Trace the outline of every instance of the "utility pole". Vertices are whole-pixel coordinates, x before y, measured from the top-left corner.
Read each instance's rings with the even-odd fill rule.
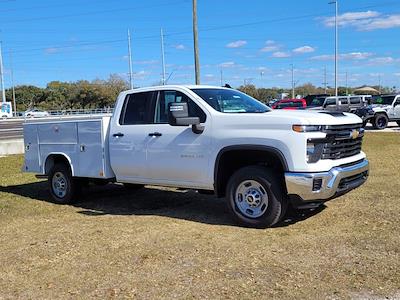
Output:
[[[338,96],[338,21],[337,23],[338,17],[338,0],[334,1],[329,2],[329,4],[335,4],[335,96]]]
[[[323,85],[324,83],[325,94],[327,94],[327,71],[325,66],[324,68],[324,80]]]
[[[164,46],[164,39],[163,30],[161,27],[160,31],[161,39],[161,50],[162,68],[162,81],[161,79],[162,85],[165,85],[166,79],[165,59]]]
[[[1,80],[2,96],[2,102],[5,102],[6,100],[5,92],[4,81],[4,73],[3,66],[2,49],[2,43],[0,40],[0,66]]]
[[[128,48],[129,66],[129,75],[130,89],[133,89],[134,86],[133,81],[132,61],[131,41],[130,31],[129,28],[127,32],[128,44]]]
[[[294,74],[294,66],[295,65],[291,64],[291,70],[292,86],[292,99],[296,98],[295,97],[295,89]]]
[[[12,53],[10,50],[10,59],[11,75],[12,93],[12,98],[14,111],[14,115],[16,118],[17,114],[16,107],[15,90],[14,80],[13,69],[13,64]]]
[[[381,75],[379,75],[378,81],[379,79],[378,85],[378,90],[380,95],[381,93]]]
[[[194,49],[195,72],[195,81],[196,85],[200,85],[200,70],[199,53],[198,40],[197,11],[197,0],[192,0],[193,5],[192,3],[193,27]]]

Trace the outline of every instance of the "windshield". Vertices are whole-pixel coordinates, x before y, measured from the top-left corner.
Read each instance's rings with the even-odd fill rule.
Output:
[[[227,113],[264,113],[272,110],[267,106],[253,98],[247,95],[236,90],[209,88],[211,89],[192,89],[192,91],[198,95],[212,107],[216,110],[220,112]]]
[[[314,107],[323,106],[324,102],[326,98],[327,97],[318,97],[314,99],[313,99],[309,106],[312,107]]]
[[[391,105],[393,102],[395,98],[395,96],[375,96],[377,97],[373,97],[371,101],[372,104],[378,104]]]

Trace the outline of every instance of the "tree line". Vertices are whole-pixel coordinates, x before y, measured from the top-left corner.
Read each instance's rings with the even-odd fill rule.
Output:
[[[129,85],[127,81],[118,75],[112,73],[107,80],[96,79],[92,81],[80,80],[73,82],[67,82],[53,81],[49,83],[43,88],[31,85],[20,85],[15,87],[15,94],[17,111],[24,111],[31,108],[37,108],[47,110],[89,109],[113,107],[116,98],[120,92],[128,89]],[[291,95],[291,89],[277,88],[258,88],[253,84],[239,86],[238,89],[263,102],[267,103],[273,99],[279,99],[281,94],[284,93]],[[296,87],[295,91],[296,95],[323,94],[326,92],[331,95],[334,93],[333,89],[325,89],[321,87],[317,87],[309,83]],[[339,87],[339,95],[353,94],[354,88]],[[7,88],[6,93],[7,102],[12,100],[12,90]],[[381,88],[382,93],[388,93],[393,92],[393,88]],[[373,88],[379,89],[378,86]]]
[[[120,92],[129,88],[128,82],[118,75],[113,74],[106,80],[95,79],[94,81],[81,80],[74,82],[67,82],[53,81],[49,83],[43,88],[31,85],[20,85],[15,87],[15,96],[17,111],[24,111],[31,108],[37,108],[47,110],[91,109],[98,108],[113,107],[116,98]],[[12,89],[6,89],[6,97],[7,101],[11,101],[12,97]]]

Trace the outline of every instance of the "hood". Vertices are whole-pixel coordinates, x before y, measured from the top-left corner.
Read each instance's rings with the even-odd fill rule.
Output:
[[[355,115],[356,114],[337,112],[332,112],[324,110],[315,110],[311,111],[307,110],[273,110],[265,114],[266,116],[274,118],[285,119],[288,123],[302,125],[332,125],[351,124],[362,123],[362,119]]]
[[[388,111],[391,107],[391,105],[374,104],[373,104],[368,106],[370,107],[370,108],[375,111],[381,111],[383,110]]]

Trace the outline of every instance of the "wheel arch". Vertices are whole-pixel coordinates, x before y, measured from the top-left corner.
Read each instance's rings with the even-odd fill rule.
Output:
[[[57,163],[64,163],[70,168],[72,176],[74,176],[74,168],[71,160],[69,156],[64,153],[58,152],[52,152],[54,153],[49,153],[45,160],[45,162],[43,166],[43,173],[47,175],[48,175],[52,167]]]
[[[282,177],[284,172],[288,171],[288,165],[284,154],[278,149],[274,147],[268,146],[248,144],[242,145],[235,145],[222,148],[217,155],[214,168],[214,188],[215,194],[219,197],[224,196],[227,183],[233,172],[242,167],[267,161],[282,172]],[[234,166],[230,166],[228,171],[223,169],[226,163],[225,158],[229,160],[229,156],[233,156],[235,158],[253,154],[262,155],[265,160],[260,160],[255,157],[247,157],[242,161],[236,161]]]

